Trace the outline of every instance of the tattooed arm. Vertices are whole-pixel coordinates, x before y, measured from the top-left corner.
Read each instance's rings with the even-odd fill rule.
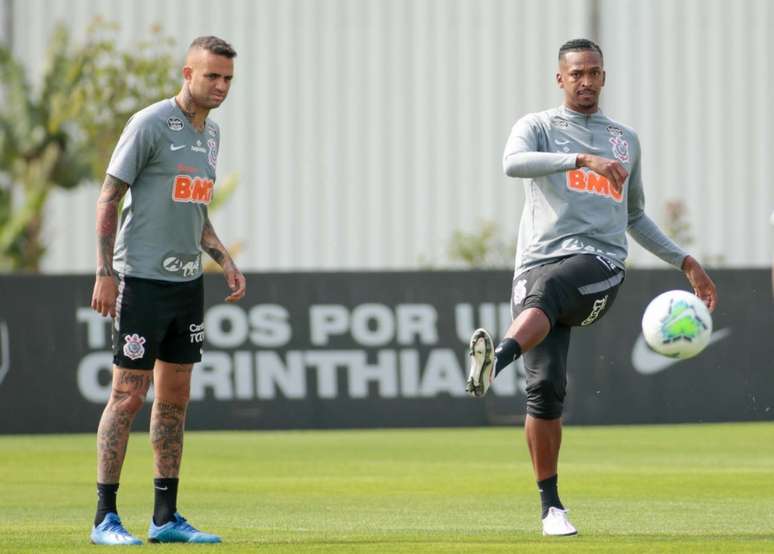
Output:
[[[115,317],[115,306],[117,294],[117,286],[112,263],[118,220],[118,205],[128,189],[127,184],[110,175],[106,175],[97,203],[96,216],[97,252],[97,265],[96,278],[91,305],[94,310],[105,316],[110,315]]]
[[[244,296],[246,288],[246,281],[244,276],[235,265],[227,250],[218,238],[206,212],[205,213],[205,220],[202,233],[201,242],[201,248],[216,262],[223,268],[224,276],[231,293],[225,300],[228,302],[235,302]]]

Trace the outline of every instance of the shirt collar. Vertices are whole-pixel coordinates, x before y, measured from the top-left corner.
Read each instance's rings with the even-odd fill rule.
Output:
[[[560,113],[564,116],[569,119],[584,119],[584,120],[601,118],[602,120],[606,117],[600,108],[595,112],[591,114],[586,114],[574,111],[570,109],[562,103],[558,109]]]

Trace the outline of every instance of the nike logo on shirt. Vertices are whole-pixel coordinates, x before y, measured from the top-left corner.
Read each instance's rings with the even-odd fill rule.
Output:
[[[186,147],[186,145],[178,145],[170,144],[170,150],[172,151],[176,151]]]

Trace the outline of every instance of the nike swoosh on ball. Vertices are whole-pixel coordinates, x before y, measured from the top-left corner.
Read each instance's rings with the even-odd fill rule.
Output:
[[[644,375],[649,375],[661,372],[673,365],[680,362],[685,361],[685,359],[676,359],[663,356],[652,351],[647,345],[641,333],[637,339],[633,348],[631,358],[632,365],[637,372]],[[731,334],[731,329],[727,328],[713,332],[708,343],[711,344],[717,342],[727,337]]]

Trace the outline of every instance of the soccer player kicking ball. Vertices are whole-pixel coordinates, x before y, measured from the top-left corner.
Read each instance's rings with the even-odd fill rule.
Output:
[[[558,495],[557,471],[561,437],[561,418],[566,389],[567,357],[572,326],[588,326],[599,320],[610,308],[625,277],[626,231],[649,251],[671,265],[682,270],[697,295],[713,310],[717,301],[715,285],[698,262],[670,240],[644,212],[640,144],[635,131],[605,116],[597,105],[605,79],[602,50],[593,41],[582,39],[567,42],[559,50],[558,86],[565,92],[562,106],[523,117],[514,125],[504,152],[504,169],[507,176],[525,178],[526,199],[520,225],[511,300],[513,321],[504,338],[495,349],[490,335],[483,328],[475,331],[470,341],[471,366],[466,388],[471,395],[481,398],[487,391],[497,374],[523,354],[527,377],[527,410],[525,434],[542,503],[543,535],[562,536],[577,534]]]
[[[226,99],[233,75],[233,58],[237,55],[230,45],[217,37],[199,37],[190,45],[183,70],[184,82],[178,96],[160,101],[131,116],[113,153],[97,204],[97,273],[91,305],[99,314],[114,316],[112,392],[99,423],[97,442],[97,480],[98,504],[90,541],[96,544],[119,545],[142,544],[123,527],[116,508],[116,495],[132,422],[142,405],[152,381],[155,395],[151,412],[150,433],[155,465],[155,504],[148,534],[150,542],[218,543],[220,537],[194,529],[177,511],[178,478],[183,450],[183,433],[193,364],[200,361],[204,335],[201,249],[221,265],[230,293],[226,301],[237,301],[245,294],[245,279],[218,238],[208,217],[207,207],[212,199],[220,134],[218,126],[206,117]],[[117,207],[128,190],[117,239]]]

